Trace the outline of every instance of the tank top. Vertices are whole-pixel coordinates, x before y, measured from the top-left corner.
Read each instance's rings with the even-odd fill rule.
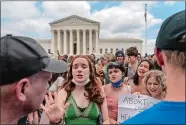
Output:
[[[72,95],[71,94],[67,100],[70,104],[65,113],[65,124],[96,124],[97,122],[98,117],[100,112],[99,113],[99,109],[96,103],[94,102],[90,102],[89,104],[86,108],[82,108],[78,107],[78,106]]]
[[[113,97],[107,96],[106,97],[108,108],[109,118],[113,119],[117,121],[118,107],[118,100],[111,98]],[[127,86],[128,92],[130,95],[132,93],[131,88],[128,84]]]

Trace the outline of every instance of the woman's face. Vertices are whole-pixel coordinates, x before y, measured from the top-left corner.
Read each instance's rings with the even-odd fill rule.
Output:
[[[149,71],[149,67],[150,69],[149,64],[147,61],[143,61],[139,66],[137,70],[138,76],[140,77],[144,77],[144,74]]]
[[[104,66],[105,65],[109,62],[107,58],[104,58],[103,61]]]
[[[155,76],[152,76],[148,79],[147,84],[147,89],[148,91],[152,97],[156,97],[160,95],[161,91],[159,85],[159,84],[156,79]]]
[[[120,69],[116,68],[111,68],[113,69],[108,69],[109,78],[112,82],[116,82],[120,80],[122,77],[122,73]]]
[[[83,83],[84,82],[89,78],[90,74],[90,70],[88,62],[85,58],[76,58],[73,63],[72,68],[72,74],[75,81],[79,83]]]

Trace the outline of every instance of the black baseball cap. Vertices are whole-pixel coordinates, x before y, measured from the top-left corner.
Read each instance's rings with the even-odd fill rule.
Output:
[[[125,57],[124,52],[122,50],[118,50],[117,52],[116,50],[115,56],[118,57]]]
[[[156,40],[156,47],[163,50],[175,50],[183,52],[186,52],[186,41],[181,40],[181,35],[182,37],[185,33],[186,35],[186,15],[186,10],[179,12],[171,16],[164,21],[160,29],[158,36]]]
[[[14,82],[19,81],[20,79],[28,77],[37,73],[41,71],[43,71],[55,73],[61,73],[66,72],[68,67],[66,62],[59,60],[51,58],[49,56],[45,50],[43,48],[37,41],[33,39],[28,37],[18,36],[7,35],[3,37],[1,37],[0,46],[0,83],[1,85],[10,84]]]

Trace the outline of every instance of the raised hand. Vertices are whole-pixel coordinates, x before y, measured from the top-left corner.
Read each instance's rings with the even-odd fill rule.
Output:
[[[47,96],[46,94],[45,97],[46,104],[45,106],[41,104],[41,108],[44,110],[48,117],[50,122],[53,123],[58,123],[62,118],[63,120],[63,117],[67,108],[68,108],[69,104],[70,103],[66,103],[65,105],[65,102],[59,101],[57,96],[58,96],[56,92],[55,91],[53,95],[54,97],[53,99],[52,95],[50,91]]]
[[[39,119],[38,112],[36,110],[35,112],[29,113],[28,116],[28,123],[31,124],[39,124]]]

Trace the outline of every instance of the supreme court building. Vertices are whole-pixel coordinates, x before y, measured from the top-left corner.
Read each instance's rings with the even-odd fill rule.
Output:
[[[113,39],[107,38],[101,39],[99,38],[100,28],[100,23],[92,20],[75,15],[74,15],[49,23],[51,27],[51,34],[52,38],[50,39],[37,39],[38,42],[44,47],[46,51],[50,51],[54,54],[56,55],[58,50],[61,55],[66,54],[70,55],[83,54],[92,54],[92,53],[98,56],[102,55],[105,53],[114,53],[118,50],[126,50],[128,47],[135,46],[137,47],[140,53],[142,53],[142,40],[133,38],[111,38]]]

